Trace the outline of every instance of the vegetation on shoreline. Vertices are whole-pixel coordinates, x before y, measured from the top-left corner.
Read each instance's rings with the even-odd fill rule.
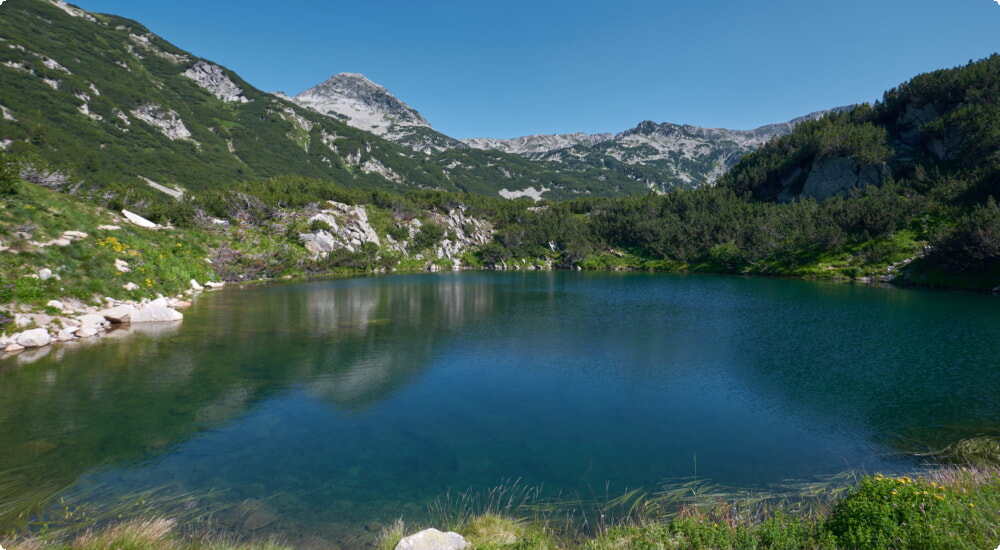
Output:
[[[1000,539],[996,516],[1000,506],[1000,470],[996,465],[997,455],[992,455],[991,461],[933,468],[918,476],[886,477],[878,474],[866,476],[846,486],[829,487],[817,494],[796,499],[767,501],[742,498],[689,484],[653,496],[631,491],[585,512],[586,504],[542,502],[534,490],[511,482],[484,494],[468,492],[454,497],[446,496],[430,507],[431,517],[427,523],[401,518],[380,531],[374,546],[382,550],[391,550],[401,538],[430,525],[460,533],[471,543],[471,548],[547,549],[574,548],[593,550],[632,549],[736,550],[773,549],[880,550],[930,548],[979,549],[994,547]],[[198,522],[141,516],[96,522],[84,532],[61,530],[32,535],[9,533],[4,542],[9,549],[49,550],[107,548],[173,550],[277,550],[295,547],[279,540],[245,540]],[[970,441],[966,445],[981,448],[997,445],[994,438]]]

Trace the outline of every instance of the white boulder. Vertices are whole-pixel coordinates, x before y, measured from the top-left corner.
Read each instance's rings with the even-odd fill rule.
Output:
[[[127,220],[136,225],[141,227],[154,229],[160,227],[155,223],[150,221],[132,212],[123,209],[122,213]]]
[[[51,341],[51,338],[47,330],[43,328],[37,328],[25,331],[19,336],[16,342],[17,344],[26,348],[40,347],[48,345]]]
[[[457,533],[451,532],[445,533],[433,528],[430,528],[404,538],[396,545],[395,550],[463,550],[471,544]]]
[[[183,314],[175,310],[163,306],[155,305],[150,305],[134,312],[131,316],[131,323],[161,322],[168,321],[177,321],[183,319]]]

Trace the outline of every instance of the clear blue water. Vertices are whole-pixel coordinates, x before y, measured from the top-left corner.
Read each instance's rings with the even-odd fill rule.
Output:
[[[558,272],[509,273],[475,272],[374,277],[228,290],[201,297],[179,326],[57,349],[0,361],[0,437],[9,452],[0,457],[0,490],[31,501],[99,489],[103,497],[168,486],[197,495],[219,490],[220,520],[247,529],[250,510],[265,510],[269,519],[258,531],[291,538],[318,537],[342,547],[363,546],[377,527],[401,516],[416,523],[427,522],[429,504],[449,492],[491,488],[515,478],[544,492],[596,500],[637,486],[653,492],[669,479],[697,477],[732,487],[760,488],[793,480],[816,480],[848,470],[895,472],[915,467],[909,451],[942,445],[1000,428],[1000,302],[991,296],[798,281],[701,276]],[[0,509],[0,519],[10,521],[10,506]]]

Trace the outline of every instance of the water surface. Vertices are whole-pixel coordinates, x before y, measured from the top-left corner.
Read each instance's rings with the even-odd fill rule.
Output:
[[[906,452],[996,430],[1000,423],[1000,318],[995,297],[798,281],[727,277],[565,272],[512,273],[475,272],[374,277],[227,290],[201,297],[182,323],[117,338],[60,346],[0,362],[1,489],[25,502],[99,489],[104,497],[167,486],[197,494],[220,490],[235,526],[351,546],[366,543],[377,526],[400,516],[426,522],[428,504],[450,491],[488,489],[513,478],[555,494],[595,499],[636,487],[655,492],[666,480],[696,476],[732,487],[759,488],[792,480],[816,480],[848,470],[895,472],[915,467]],[[265,510],[267,519],[247,523],[252,510]],[[0,519],[10,522],[13,506],[7,505]]]

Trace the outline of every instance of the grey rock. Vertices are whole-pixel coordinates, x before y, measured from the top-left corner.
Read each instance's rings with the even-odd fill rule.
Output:
[[[191,140],[191,134],[184,124],[179,114],[172,110],[164,108],[158,105],[150,104],[138,106],[130,111],[135,117],[155,127],[168,138],[174,140]],[[125,216],[135,223],[128,215]],[[147,220],[146,223],[152,223]]]
[[[132,314],[136,311],[135,307],[128,305],[123,305],[100,311],[99,315],[101,315],[107,320],[113,323],[129,323]]]
[[[445,533],[433,528],[430,528],[404,538],[396,545],[395,550],[463,550],[471,544],[460,535],[453,532],[449,532]]]
[[[300,238],[303,242],[306,249],[315,255],[323,257],[327,255],[333,250],[337,248],[337,243],[332,234],[325,230],[319,230],[312,233],[304,234],[300,234]]]
[[[123,209],[122,213],[128,221],[138,226],[146,228],[158,228],[158,225],[132,212]]]
[[[53,278],[53,273],[50,269],[46,268],[44,268],[39,271],[38,275],[41,280],[47,280]]]
[[[157,305],[150,305],[134,312],[131,316],[131,323],[135,324],[138,323],[156,322],[177,321],[183,319],[183,314],[175,310],[165,307]]]
[[[199,60],[196,64],[184,72],[183,76],[190,78],[221,100],[227,102],[233,102],[246,103],[251,101],[243,95],[243,90],[229,78],[219,66]]]
[[[326,81],[295,96],[292,100],[299,105],[320,113],[337,117],[351,126],[374,133],[418,151],[427,152],[466,147],[461,142],[434,131],[421,114],[395,97],[384,88],[360,74],[342,73],[333,76]]]
[[[327,212],[321,212],[309,218],[309,222],[317,221],[321,221],[329,225],[331,229],[336,230],[338,226],[337,219],[331,213]]]
[[[47,330],[43,328],[38,328],[25,331],[18,337],[16,343],[25,348],[29,348],[46,346],[51,342],[51,338]]]
[[[881,185],[883,180],[881,167],[859,164],[855,159],[848,157],[838,156],[816,160],[803,187],[802,196],[812,198],[821,201],[836,195],[847,196],[851,189],[863,189],[870,185]]]
[[[80,323],[80,328],[85,329],[94,329],[95,331],[100,330],[107,321],[103,315],[99,313],[89,313],[81,316],[77,319]]]

